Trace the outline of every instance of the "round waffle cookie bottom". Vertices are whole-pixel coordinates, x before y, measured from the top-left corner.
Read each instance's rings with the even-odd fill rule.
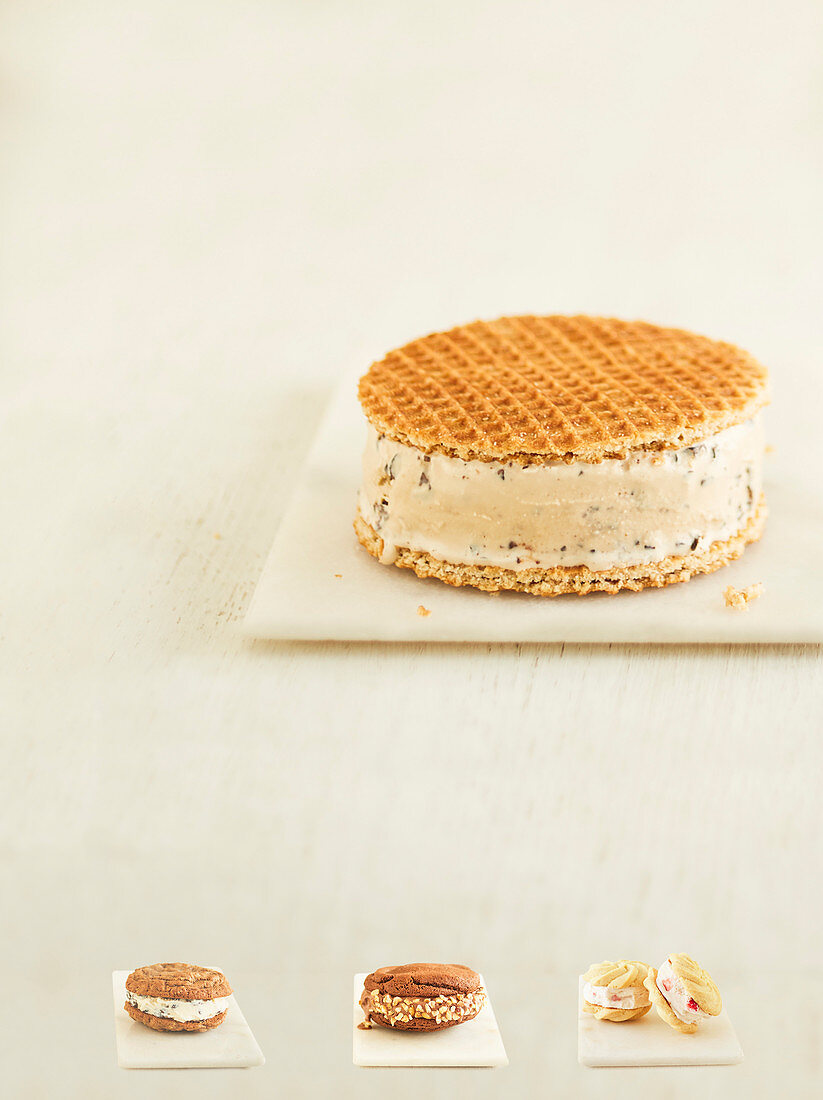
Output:
[[[761,538],[767,515],[765,499],[761,497],[757,510],[742,529],[728,539],[714,542],[705,549],[698,549],[681,556],[671,556],[656,562],[614,567],[602,572],[593,571],[584,566],[512,569],[490,566],[445,562],[423,551],[399,547],[393,564],[398,567],[411,569],[421,578],[433,577],[453,586],[470,586],[489,592],[512,590],[540,596],[583,595],[599,592],[613,594],[623,590],[637,591],[651,587],[658,588],[687,581],[694,576],[713,572],[739,557],[748,545]],[[383,553],[383,541],[370,524],[358,512],[354,526],[359,542],[373,556],[379,560]]]
[[[209,1030],[215,1028],[221,1024],[227,1015],[227,1009],[214,1016],[205,1020],[187,1021],[177,1021],[172,1019],[156,1016],[143,1012],[127,1001],[123,1006],[129,1016],[137,1022],[151,1029],[159,1031],[182,1031],[195,1032]]]

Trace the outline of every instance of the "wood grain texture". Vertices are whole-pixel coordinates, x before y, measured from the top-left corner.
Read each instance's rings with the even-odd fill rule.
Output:
[[[812,275],[822,248],[815,181],[822,160],[806,97],[817,57],[812,4],[794,3],[795,21],[758,2],[758,20],[699,3],[693,26],[666,14],[650,31],[643,4],[599,5],[590,23],[514,2],[505,23],[464,3],[449,13],[289,5],[149,4],[138,14],[93,0],[62,5],[8,4],[2,54],[9,94],[1,111],[10,163],[4,206],[4,363],[0,377],[0,711],[4,766],[0,835],[7,889],[0,930],[14,948],[3,969],[18,998],[5,1077],[19,1095],[136,1096],[146,1083],[114,1069],[106,982],[112,969],[170,957],[219,965],[230,975],[269,1063],[249,1076],[177,1076],[174,1096],[383,1096],[387,1079],[349,1070],[348,983],[353,972],[416,957],[463,961],[487,975],[512,1066],[496,1075],[424,1077],[431,1096],[524,1096],[550,1079],[569,1095],[601,1096],[604,1081],[575,1067],[575,975],[599,958],[693,952],[717,978],[749,1058],[742,1070],[701,1073],[703,1097],[819,1094],[820,874],[823,667],[816,648],[278,645],[246,641],[237,629],[336,375],[426,330],[515,310],[580,310],[649,317],[738,342],[774,368],[776,424],[815,419],[822,349]],[[614,1095],[692,1096],[691,1076],[615,1077]],[[632,53],[631,79],[615,45],[636,33],[678,43],[680,63],[701,78],[674,79],[669,48]],[[59,1004],[78,995],[90,1006],[67,1030]],[[391,1076],[395,1096],[417,1095],[421,1077]],[[597,142],[614,164],[604,184]],[[760,54],[775,60],[765,89]]]

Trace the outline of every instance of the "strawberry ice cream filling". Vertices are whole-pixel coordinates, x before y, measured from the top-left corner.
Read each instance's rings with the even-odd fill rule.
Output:
[[[584,981],[583,990],[584,999],[589,1003],[599,1007],[621,1010],[629,1010],[648,1006],[650,1002],[647,993],[643,987],[616,988],[611,986],[594,985]]]
[[[657,973],[656,981],[657,987],[678,1019],[687,1024],[695,1023],[699,1020],[709,1018],[709,1014],[701,1010],[699,1006],[686,988],[684,983],[674,972],[668,958],[660,967]]]

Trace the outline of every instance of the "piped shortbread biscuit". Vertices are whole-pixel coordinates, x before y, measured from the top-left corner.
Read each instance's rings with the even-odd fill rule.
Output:
[[[542,595],[615,591],[665,585],[718,569],[761,535],[766,513],[762,492],[763,445],[759,411],[767,402],[767,373],[750,355],[732,346],[677,329],[594,317],[524,316],[475,323],[413,341],[374,364],[360,382],[359,398],[370,425],[355,527],[360,543],[381,562],[413,569],[418,575],[491,591],[511,589]]]
[[[692,1034],[697,1030],[701,1020],[719,1015],[722,1010],[722,1000],[718,988],[708,973],[686,954],[671,954],[658,969],[650,968],[645,983],[652,1002],[661,1018],[673,1028],[685,1034]]]
[[[583,1010],[601,1020],[622,1022],[642,1017],[650,1010],[651,1002],[644,983],[650,968],[645,964],[637,961],[619,960],[593,964],[583,976]]]

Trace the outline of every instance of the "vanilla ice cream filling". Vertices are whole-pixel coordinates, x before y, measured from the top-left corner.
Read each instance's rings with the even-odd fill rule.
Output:
[[[610,986],[604,986],[594,985],[588,982],[584,982],[583,989],[583,996],[588,1003],[601,1007],[622,1010],[629,1010],[648,1006],[650,1002],[648,995],[644,987],[615,988]]]
[[[229,997],[216,998],[208,1000],[184,1000],[145,996],[126,991],[126,1000],[134,1007],[140,1011],[152,1016],[182,1022],[191,1022],[211,1019],[227,1009],[230,1001]]]
[[[656,985],[658,989],[666,1000],[677,1018],[686,1024],[694,1023],[701,1019],[709,1018],[709,1014],[702,1011],[687,990],[682,980],[676,975],[668,960],[657,971]]]
[[[755,515],[762,492],[762,419],[758,416],[685,448],[633,452],[623,459],[607,459],[597,463],[536,459],[530,462],[463,460],[440,452],[427,453],[392,439],[370,427],[363,462],[363,481],[359,499],[359,512],[383,541],[382,561],[392,563],[401,548],[425,552],[442,561],[458,564],[487,565],[513,569],[586,566],[593,570],[658,562],[670,556],[683,556],[737,535]]]

